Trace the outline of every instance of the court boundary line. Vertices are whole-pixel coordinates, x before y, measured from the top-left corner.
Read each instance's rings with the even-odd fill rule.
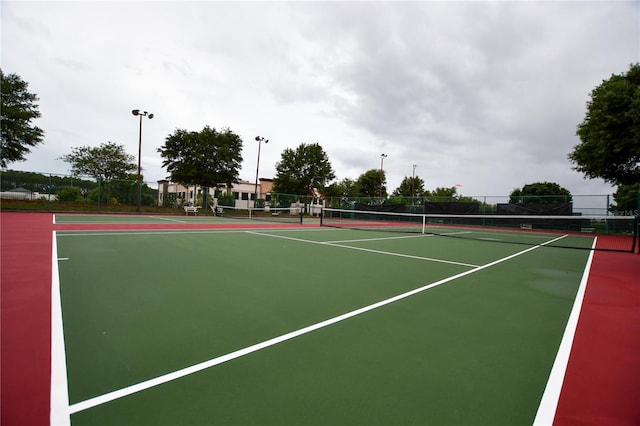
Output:
[[[344,248],[354,250],[399,257],[412,259],[429,261],[438,263],[442,263],[473,268],[479,267],[480,265],[451,261],[440,259],[425,257],[404,254],[377,250],[339,244],[332,242],[322,242],[291,237],[280,235],[271,234],[253,231],[245,231],[250,234],[285,239],[301,242],[321,245]]]
[[[587,285],[597,242],[597,236],[593,242],[592,248],[587,261],[568,321],[555,359],[533,423],[534,426],[541,426],[553,424],[558,405],[563,384],[567,369],[580,314],[584,300]]]
[[[50,395],[50,425],[70,426],[70,414],[68,411],[69,404],[66,359],[62,313],[61,290],[59,276],[59,269],[58,262],[65,258],[59,258],[57,254],[57,246],[56,231],[53,231],[52,240],[52,250],[51,305],[51,372]]]
[[[66,411],[71,415],[160,385],[198,372],[272,346],[317,330],[404,299],[441,285],[475,273],[517,257],[568,236],[563,235],[556,238],[477,267],[418,288],[343,314],[279,336],[188,367],[181,369],[101,395],[78,402],[66,407]]]

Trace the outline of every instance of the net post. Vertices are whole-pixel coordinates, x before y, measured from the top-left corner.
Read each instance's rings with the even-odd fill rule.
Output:
[[[426,216],[424,213],[422,216],[422,234],[425,234],[426,232]]]

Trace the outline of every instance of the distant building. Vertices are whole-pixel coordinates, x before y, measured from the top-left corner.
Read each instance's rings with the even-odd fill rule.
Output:
[[[271,198],[271,192],[274,180],[270,179],[260,178],[256,188],[255,182],[241,181],[239,183],[233,184],[230,190],[226,190],[223,183],[217,188],[209,188],[209,194],[213,199],[213,203],[217,205],[217,200],[223,193],[231,193],[234,198],[234,207],[241,208],[255,207],[256,190],[257,190],[257,199],[263,199],[268,203]],[[168,180],[158,180],[158,205],[162,206],[166,199],[177,200],[179,205],[188,204],[202,204],[203,188],[199,186],[187,186],[179,183],[175,183]]]

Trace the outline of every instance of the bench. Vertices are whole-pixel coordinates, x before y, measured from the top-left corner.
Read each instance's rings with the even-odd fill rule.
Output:
[[[194,216],[198,214],[197,213],[199,207],[195,206],[183,206],[184,212],[185,210],[185,215],[188,215],[193,212]]]
[[[591,227],[582,227],[581,230],[581,232],[586,233],[595,233],[595,228]]]
[[[533,229],[533,225],[531,224],[520,224],[520,229],[527,230],[531,230]]]
[[[222,216],[224,215],[224,211],[222,207],[212,205],[211,208],[213,212],[214,216],[218,216],[216,215]]]

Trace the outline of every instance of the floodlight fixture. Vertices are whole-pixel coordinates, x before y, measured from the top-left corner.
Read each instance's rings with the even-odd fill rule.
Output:
[[[141,214],[141,158],[142,124],[142,117],[146,116],[151,120],[154,116],[153,114],[146,111],[140,112],[139,108],[132,110],[132,115],[140,117],[139,122],[139,139],[138,162],[138,174],[137,179],[138,187],[137,208],[137,212]]]
[[[258,143],[258,154],[257,158],[256,175],[255,183],[254,196],[254,205],[255,207],[258,197],[258,179],[259,171],[260,153],[261,143],[264,142],[265,144],[269,142],[269,140],[261,136],[256,136],[255,139]]]

